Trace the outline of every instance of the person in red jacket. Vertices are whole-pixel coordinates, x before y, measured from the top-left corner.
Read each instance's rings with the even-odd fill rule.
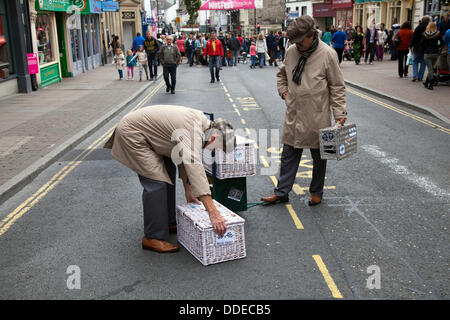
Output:
[[[398,68],[398,73],[400,78],[407,77],[408,72],[407,57],[409,50],[410,41],[413,35],[413,31],[412,31],[410,23],[407,21],[402,24],[400,29],[393,38],[393,44],[397,43]],[[399,38],[399,41],[396,39]]]
[[[220,81],[220,75],[219,77],[220,67],[220,63],[221,59],[224,55],[222,44],[220,40],[218,40],[215,32],[211,32],[211,39],[207,43],[204,50],[203,54],[204,60],[208,54],[209,58],[209,65],[211,77],[211,83],[214,83],[214,67],[215,69],[215,77],[217,81]]]

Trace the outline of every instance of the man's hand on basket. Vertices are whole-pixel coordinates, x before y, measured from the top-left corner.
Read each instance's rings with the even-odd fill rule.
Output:
[[[216,211],[210,212],[209,215],[210,220],[214,230],[218,235],[222,237],[225,233],[226,229],[226,221],[220,214],[217,210]]]

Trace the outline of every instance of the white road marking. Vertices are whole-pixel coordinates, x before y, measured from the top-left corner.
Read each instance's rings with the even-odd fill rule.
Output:
[[[450,197],[450,193],[445,190],[440,188],[426,177],[420,176],[410,170],[405,166],[398,163],[400,162],[397,158],[389,157],[387,153],[383,152],[378,146],[374,145],[364,145],[360,147],[373,156],[379,161],[384,164],[388,165],[390,169],[394,171],[395,173],[403,176],[413,183],[427,192],[435,196],[442,197]]]

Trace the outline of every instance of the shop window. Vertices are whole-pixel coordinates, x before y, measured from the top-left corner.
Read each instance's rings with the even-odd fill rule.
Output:
[[[51,28],[49,16],[46,14],[39,14],[36,19],[36,33],[38,52],[38,57],[40,65],[54,61],[51,43]]]
[[[99,53],[98,40],[98,35],[96,26],[98,19],[95,18],[97,17],[92,16],[90,17],[91,21],[90,25],[91,29],[91,33],[93,48],[93,53],[94,55]]]
[[[81,60],[79,53],[80,53],[80,49],[79,44],[80,46],[79,40],[80,42],[78,30],[76,29],[71,29],[70,32],[71,48],[72,54],[72,58],[73,62],[75,62],[79,60]]]
[[[302,16],[307,15],[307,7],[306,6],[302,6],[301,13]]]
[[[398,20],[396,21],[401,24],[402,22],[400,21],[401,11],[401,1],[396,1],[398,2],[393,2],[390,9],[391,13],[391,20],[393,21],[394,19]]]
[[[11,49],[9,44],[10,44],[8,32],[6,11],[5,8],[5,2],[2,1],[0,4],[0,79],[6,79],[14,72],[12,63],[11,62],[11,58],[12,56],[10,51]]]

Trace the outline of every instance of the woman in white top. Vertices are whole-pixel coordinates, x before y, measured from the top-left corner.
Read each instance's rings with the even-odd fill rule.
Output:
[[[256,50],[258,55],[259,61],[259,67],[262,68],[265,64],[265,55],[267,51],[267,48],[266,41],[263,34],[262,33],[258,36],[258,40],[256,42]]]
[[[377,44],[377,48],[376,53],[377,61],[382,61],[383,59],[384,48],[384,44],[387,39],[387,34],[385,30],[385,26],[383,22],[382,24],[381,22],[380,27],[377,31],[378,35]]]

